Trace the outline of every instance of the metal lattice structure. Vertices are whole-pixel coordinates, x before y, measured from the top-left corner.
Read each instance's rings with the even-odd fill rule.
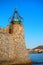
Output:
[[[14,24],[22,24],[20,23],[24,20],[23,19],[19,14],[16,8],[15,9],[13,15],[11,17],[11,22],[9,23]]]
[[[21,24],[23,20],[23,19],[19,14],[16,8],[15,8],[14,12],[10,19],[11,19],[9,29],[9,33],[12,33],[14,28],[14,24]]]

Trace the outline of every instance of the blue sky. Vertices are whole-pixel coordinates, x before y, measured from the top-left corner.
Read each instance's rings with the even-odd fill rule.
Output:
[[[43,0],[0,0],[0,27],[5,28],[7,24],[8,25],[10,22],[9,21],[9,17],[12,16],[12,15],[14,11],[15,6],[18,10],[20,15],[24,18],[24,22],[22,22],[24,26],[24,30],[25,36],[24,34],[25,37],[26,47],[31,49],[37,46],[42,45],[43,45]]]

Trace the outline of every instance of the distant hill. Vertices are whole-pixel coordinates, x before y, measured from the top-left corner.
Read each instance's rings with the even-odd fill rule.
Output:
[[[43,49],[43,46],[39,46],[34,48],[32,49]]]

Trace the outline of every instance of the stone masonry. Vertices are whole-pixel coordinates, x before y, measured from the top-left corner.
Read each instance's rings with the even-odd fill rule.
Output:
[[[26,52],[25,39],[24,39],[24,28],[23,25],[20,24],[14,24],[14,30],[13,30],[13,33],[11,34],[9,33],[9,26],[6,27],[6,29],[2,29],[0,28],[0,62],[2,62],[2,61],[6,61],[6,62],[13,62],[15,65],[16,63],[19,64],[19,63],[30,63],[32,61],[29,59],[27,51]],[[14,62],[13,61],[14,61]]]

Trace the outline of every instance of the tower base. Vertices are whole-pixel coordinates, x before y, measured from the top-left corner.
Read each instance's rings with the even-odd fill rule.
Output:
[[[14,25],[13,33],[12,34],[6,33],[1,32],[0,35],[0,65],[7,65],[20,64],[27,64],[31,63],[31,61],[28,55],[26,48],[24,37],[24,27],[21,25]],[[7,32],[9,32],[8,30]],[[8,27],[8,29],[9,29],[9,28]]]

